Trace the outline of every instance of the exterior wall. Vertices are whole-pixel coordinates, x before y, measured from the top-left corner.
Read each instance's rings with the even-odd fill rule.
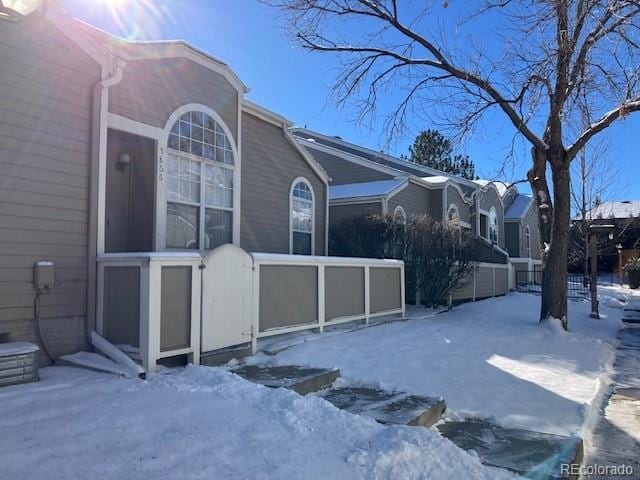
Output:
[[[186,104],[197,103],[205,105],[217,112],[231,131],[236,142],[238,138],[237,124],[238,108],[238,92],[223,76],[185,58],[169,58],[165,59],[138,60],[128,62],[121,82],[109,90],[109,111],[143,123],[163,128],[171,115],[177,108]]]
[[[106,339],[115,344],[130,345],[134,347],[139,347],[140,295],[140,267],[134,266],[111,266],[104,269],[103,319],[103,332]]]
[[[329,222],[330,226],[335,225],[347,218],[372,215],[378,215],[382,213],[382,203],[379,201],[372,203],[351,204],[345,205],[331,205],[329,211]]]
[[[327,187],[302,156],[285,137],[282,129],[247,113],[243,113],[242,123],[241,222],[240,240],[242,248],[250,252],[289,253],[290,235],[290,192],[293,181],[298,177],[305,177],[312,185],[315,201],[315,255],[325,255],[325,224]]]
[[[491,207],[495,207],[498,217],[498,224],[499,234],[498,245],[504,249],[505,247],[504,218],[504,210],[499,196],[494,188],[488,188],[488,189],[479,194],[479,208],[488,212],[489,212]]]
[[[458,189],[449,185],[447,187],[447,203],[446,208],[448,212],[450,204],[455,204],[458,208],[460,216],[460,220],[463,222],[470,223],[470,206],[466,203],[464,201]]]
[[[302,147],[307,149],[310,153],[321,165],[331,178],[331,184],[335,185],[365,182],[392,179],[392,175],[351,162],[332,154],[309,147]]]
[[[100,79],[100,67],[39,14],[35,13],[16,23],[0,22],[0,189],[0,306],[0,335],[9,333],[9,339],[37,342],[33,305],[35,292],[32,285],[34,261],[52,260],[56,267],[56,285],[52,292],[41,297],[42,328],[54,355],[73,352],[86,345],[85,335],[87,282],[87,236],[91,104],[93,87]]]
[[[526,226],[528,225],[530,229],[530,246],[531,250],[530,255],[531,258],[537,260],[541,259],[540,235],[537,214],[537,208],[534,204],[525,215],[521,223],[521,255],[522,257],[526,256],[525,248]]]
[[[401,206],[404,208],[406,215],[422,215],[428,213],[429,197],[429,190],[424,187],[410,183],[406,187],[388,200],[387,205],[387,212],[391,215],[397,206]]]
[[[522,257],[524,250],[524,239],[521,243],[520,234],[521,226],[519,222],[505,222],[505,241],[506,249],[510,257]]]
[[[431,218],[435,220],[442,220],[443,210],[443,189],[437,189],[429,191],[428,213]]]

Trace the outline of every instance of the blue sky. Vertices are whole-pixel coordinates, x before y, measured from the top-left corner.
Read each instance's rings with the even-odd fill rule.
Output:
[[[364,127],[353,122],[353,111],[337,109],[329,100],[329,90],[335,78],[336,60],[328,55],[319,55],[303,51],[289,41],[281,28],[275,11],[253,0],[63,0],[67,10],[73,15],[119,36],[136,40],[183,39],[228,63],[251,89],[248,98],[287,117],[299,125],[364,145],[377,150],[387,144],[381,118]],[[469,155],[475,161],[478,174],[492,179],[510,148],[514,130],[499,113],[488,116],[480,131],[458,146],[460,151]],[[628,181],[632,172],[636,177],[640,171],[638,164],[637,137],[640,132],[640,113],[611,128],[609,134],[620,170],[627,179],[621,178],[623,184],[619,197],[640,199],[640,182]],[[505,181],[524,179],[529,159],[524,155],[514,162],[507,171]],[[397,139],[388,148],[392,154],[406,153],[412,137]],[[386,102],[395,101],[392,94]]]

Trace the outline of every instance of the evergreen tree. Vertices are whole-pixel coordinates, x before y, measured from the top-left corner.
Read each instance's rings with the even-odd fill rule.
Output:
[[[474,163],[467,155],[453,154],[453,148],[450,140],[436,130],[429,129],[420,133],[416,138],[412,146],[409,147],[409,160],[413,162],[439,170],[443,172],[452,174],[472,180],[476,179]]]

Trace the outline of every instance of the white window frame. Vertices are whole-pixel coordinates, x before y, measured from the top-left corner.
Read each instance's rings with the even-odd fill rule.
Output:
[[[497,210],[492,206],[489,211],[489,215],[487,217],[487,230],[488,240],[493,243],[494,241],[497,246],[499,243],[499,223],[497,214]],[[495,219],[495,242],[492,236],[492,217],[496,218]]]
[[[530,242],[531,238],[530,226],[526,224],[525,235],[525,249],[526,255],[529,259],[531,256],[531,246]]]
[[[449,205],[446,218],[447,226],[451,226],[449,216],[452,210],[456,212],[456,215],[458,219],[458,228],[461,229],[462,227],[462,223],[458,206],[453,203]]]
[[[206,208],[228,211],[232,211],[232,244],[239,245],[240,239],[240,175],[241,161],[237,146],[231,131],[220,116],[213,110],[205,105],[197,104],[188,104],[182,106],[172,113],[165,125],[159,144],[158,159],[156,166],[156,250],[188,250],[184,248],[168,248],[166,242],[167,203],[174,203],[199,207],[198,251],[204,251],[204,224],[206,212]],[[201,112],[211,117],[222,128],[230,144],[234,161],[233,165],[208,159],[197,155],[168,148],[168,140],[171,129],[181,116],[192,111]],[[185,201],[167,200],[166,183],[166,165],[169,154],[187,157],[200,163],[200,205]],[[207,207],[205,200],[206,196],[205,164],[219,166],[233,170],[233,193],[232,208],[220,207]]]
[[[312,199],[311,202],[311,256],[315,255],[315,213],[316,199],[314,189],[306,177],[296,177],[291,184],[289,194],[289,254],[293,254],[293,238],[294,234],[293,221],[293,195],[295,187],[299,183],[304,183],[310,190]],[[297,232],[306,234],[310,232],[295,230]]]
[[[406,225],[407,223],[407,215],[405,209],[400,205],[399,205],[394,208],[393,215],[394,221],[399,221],[402,225]]]

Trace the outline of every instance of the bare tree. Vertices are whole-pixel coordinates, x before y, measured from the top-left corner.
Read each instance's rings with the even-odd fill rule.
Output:
[[[412,121],[438,120],[461,132],[469,131],[491,110],[499,110],[531,147],[531,165],[528,178],[537,203],[544,265],[540,321],[552,316],[561,319],[567,328],[567,252],[570,217],[570,163],[589,141],[616,121],[640,109],[640,0],[488,0],[472,2],[373,0],[262,0],[280,9],[288,30],[303,48],[315,52],[336,54],[341,63],[333,92],[339,105],[354,101],[362,119],[382,105],[385,91],[401,92],[402,97],[386,119],[391,134]],[[581,125],[583,117],[588,119],[588,126],[576,134],[574,125]],[[551,185],[547,178],[547,167],[550,171]],[[454,4],[460,14],[452,12]]]
[[[581,244],[582,254],[583,271],[586,276],[589,269],[589,228],[595,219],[591,213],[598,205],[605,201],[612,200],[623,194],[625,183],[614,159],[611,143],[608,138],[604,137],[594,141],[578,153],[572,165],[571,173],[572,183],[571,193],[572,209],[576,214],[577,222],[573,223],[578,232]]]

